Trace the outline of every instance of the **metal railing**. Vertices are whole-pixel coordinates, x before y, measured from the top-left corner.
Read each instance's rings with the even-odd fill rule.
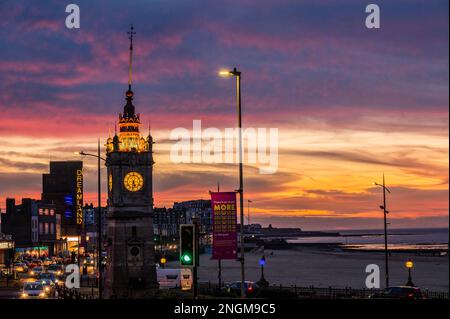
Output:
[[[276,295],[277,291],[282,292],[279,297],[289,296],[287,297],[302,299],[364,299],[369,298],[375,294],[384,291],[381,289],[357,289],[349,287],[340,288],[330,287],[326,288],[313,286],[303,287],[294,285],[290,286],[276,285],[272,285],[263,289],[268,292],[272,292],[266,296]],[[217,292],[224,289],[218,287],[217,283],[206,282],[208,283],[198,283],[202,293],[207,294],[217,294]],[[442,292],[430,291],[427,289],[423,289],[422,293],[426,299],[449,299],[449,292]]]

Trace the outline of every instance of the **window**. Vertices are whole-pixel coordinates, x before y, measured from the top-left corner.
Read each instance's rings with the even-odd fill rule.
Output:
[[[43,233],[43,223],[39,223],[39,234],[42,235]]]
[[[39,208],[39,215],[43,215],[43,209],[41,208]]]
[[[54,216],[54,209],[50,209],[50,215],[53,216]]]
[[[44,229],[45,235],[48,235],[49,233],[49,223],[45,223],[44,225]]]
[[[48,209],[44,209],[44,215],[49,215],[49,210]]]
[[[52,236],[55,232],[55,224],[54,223],[50,223],[50,233]]]

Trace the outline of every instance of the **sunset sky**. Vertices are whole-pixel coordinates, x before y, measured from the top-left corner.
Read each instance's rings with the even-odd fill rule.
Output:
[[[70,1],[0,1],[0,207],[4,209],[6,197],[40,199],[42,174],[48,172],[49,160],[81,160],[73,152],[81,150],[95,152],[98,137],[105,141],[125,103],[124,95],[127,88],[128,48],[127,32],[132,22],[135,28],[133,75],[134,104],[142,119],[142,132],[146,134],[149,120],[155,141],[154,194],[156,207],[171,206],[174,201],[209,198],[208,190],[215,190],[219,181],[222,190],[235,190],[238,185],[238,170],[235,164],[174,164],[169,159],[171,129],[179,127],[192,129],[192,120],[202,120],[202,127],[236,127],[235,88],[233,80],[217,77],[218,70],[237,66],[242,72],[243,127],[279,128],[279,170],[273,175],[261,175],[253,164],[244,166],[244,185],[247,199],[251,199],[251,222],[316,229],[382,228],[381,189],[372,185],[374,181],[381,182],[383,171],[392,193],[388,198],[390,227],[448,227],[449,201],[449,101],[448,0],[375,1],[381,7],[381,29],[371,31],[365,27],[365,7],[370,1],[275,0],[181,1],[73,1],[81,8],[81,29],[65,28],[65,7]],[[85,200],[92,203],[96,197],[96,160],[85,157]]]

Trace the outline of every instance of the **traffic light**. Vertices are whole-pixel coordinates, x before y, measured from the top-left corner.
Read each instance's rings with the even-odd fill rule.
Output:
[[[194,225],[180,225],[180,261],[181,265],[190,266],[194,266],[196,256],[195,245],[195,229]]]

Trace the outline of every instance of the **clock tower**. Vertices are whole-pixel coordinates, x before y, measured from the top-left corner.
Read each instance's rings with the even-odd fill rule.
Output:
[[[107,217],[108,221],[107,236],[105,243],[107,254],[105,274],[105,297],[130,298],[142,298],[145,290],[158,287],[156,275],[153,235],[153,210],[152,169],[153,163],[152,149],[153,141],[149,131],[147,138],[142,137],[140,131],[140,115],[135,113],[133,102],[134,93],[131,89],[131,74],[133,43],[133,27],[131,27],[130,35],[129,70],[128,90],[126,92],[126,102],[123,112],[119,114],[119,133],[115,132],[114,138],[108,138],[106,145],[106,161],[108,180],[108,204]]]

